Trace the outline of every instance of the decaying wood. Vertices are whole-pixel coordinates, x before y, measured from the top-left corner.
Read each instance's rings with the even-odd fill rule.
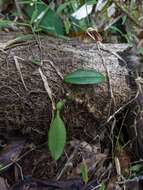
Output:
[[[129,83],[130,79],[128,69],[125,63],[121,63],[116,55],[108,51],[102,50],[102,56],[104,57],[105,63],[104,64],[100,53],[97,47],[96,43],[86,44],[76,41],[70,41],[58,39],[46,36],[41,36],[34,40],[12,45],[3,51],[0,52],[0,127],[2,128],[31,129],[39,134],[44,134],[51,121],[52,107],[58,100],[67,99],[62,115],[66,124],[69,129],[73,128],[82,130],[89,127],[94,129],[107,120],[113,113],[130,100],[131,96],[131,91]],[[88,85],[84,86],[72,85],[68,85],[63,82],[63,77],[67,74],[77,69],[95,69],[105,75],[107,79],[102,85]],[[106,49],[115,52],[122,52],[127,48],[127,44],[105,44]],[[1,34],[0,43],[14,38],[13,34]],[[111,89],[113,93],[113,97],[111,97]],[[44,88],[48,85],[48,90]],[[38,60],[37,64],[34,62]]]
[[[143,71],[142,56],[139,56],[138,52],[137,51],[134,46],[130,51],[126,51],[122,54],[122,58],[123,56],[126,61],[127,59],[128,65],[129,67],[132,72],[132,76],[136,79],[134,80],[133,80],[131,85],[133,90],[135,87],[136,89],[136,97],[132,103],[128,106],[129,110],[125,120],[126,126],[127,124],[126,130],[127,128],[128,135],[130,142],[130,148],[131,146],[135,156],[139,158],[143,158],[143,150],[142,146],[143,142]]]

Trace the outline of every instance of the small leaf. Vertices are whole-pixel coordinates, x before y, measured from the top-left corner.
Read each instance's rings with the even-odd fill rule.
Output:
[[[64,82],[72,84],[79,84],[77,85],[84,84],[99,84],[104,82],[105,80],[104,74],[103,76],[100,72],[97,72],[97,71],[93,69],[94,70],[84,70],[80,69],[82,70],[77,70],[69,74],[64,77]]]
[[[24,35],[18,35],[14,40],[15,43],[26,42],[30,40],[33,40],[34,38],[35,37],[31,34],[28,34]]]
[[[102,183],[99,189],[100,190],[106,190],[105,187],[106,189],[105,184]]]
[[[66,100],[62,101],[59,101],[56,105],[56,110],[61,111],[64,105],[65,101]]]
[[[65,10],[71,3],[70,1],[68,2],[66,2],[59,5],[59,8],[58,6],[56,13],[57,11],[57,15],[58,14]]]
[[[9,20],[4,20],[0,19],[0,29],[5,29],[3,28],[14,26],[14,22],[13,22]]]
[[[71,24],[69,20],[69,18],[66,18],[64,22],[65,30],[67,34],[70,32]]]
[[[31,22],[36,29],[33,31],[36,31],[40,29],[45,32],[54,35],[63,36],[65,31],[64,30],[64,26],[62,20],[59,15],[48,6],[41,0],[35,2],[33,6],[27,4],[24,8],[25,13],[31,20]]]
[[[107,9],[107,13],[108,17],[112,17],[115,13],[116,12],[116,8],[115,3],[112,3]]]
[[[36,65],[39,65],[40,67],[40,62],[41,64],[40,60],[34,59],[32,59],[31,62]]]
[[[98,0],[95,11],[97,12],[102,10],[107,3],[109,1],[105,0]]]
[[[85,185],[87,183],[89,179],[88,176],[88,170],[87,165],[85,161],[84,159],[80,169],[83,181],[85,182]]]
[[[139,173],[137,172],[142,171],[143,165],[141,164],[137,164],[135,165],[130,167],[130,171],[133,173]]]
[[[143,56],[143,48],[139,48],[138,53]]]
[[[38,12],[37,9],[35,9],[32,14],[31,17],[30,24],[32,24],[37,17],[38,16]]]
[[[92,11],[93,7],[93,5],[91,4],[85,4],[82,6],[77,10],[76,9],[76,13],[75,11],[71,16],[78,20],[80,20],[87,17]]]
[[[56,111],[55,118],[52,120],[48,135],[48,143],[49,149],[54,160],[58,160],[61,155],[63,152],[66,141],[66,131],[64,123],[60,116],[60,112],[59,110],[61,109],[61,105],[57,105],[58,109]]]

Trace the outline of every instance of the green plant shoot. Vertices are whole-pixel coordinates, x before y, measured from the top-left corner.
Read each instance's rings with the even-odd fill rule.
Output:
[[[86,185],[89,179],[88,176],[88,168],[86,163],[84,159],[83,162],[81,166],[80,170],[82,177],[82,178],[85,183]]]
[[[66,141],[66,131],[64,123],[60,116],[60,112],[63,107],[64,103],[60,101],[60,102],[57,103],[56,107],[56,111],[53,119],[52,120],[50,128],[48,134],[48,143],[49,149],[51,153],[51,155],[54,160],[58,160],[62,154],[64,150],[64,148]]]

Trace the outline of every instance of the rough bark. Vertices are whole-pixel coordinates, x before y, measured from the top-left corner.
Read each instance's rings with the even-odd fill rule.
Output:
[[[121,64],[117,57],[110,52],[102,50],[102,54],[105,60],[104,64],[96,43],[88,44],[80,43],[76,40],[68,41],[45,36],[41,36],[38,43],[34,40],[12,45],[4,51],[0,51],[0,128],[15,129],[31,129],[39,134],[45,134],[45,131],[49,125],[51,120],[51,114],[52,110],[51,101],[48,94],[45,89],[44,84],[39,72],[39,68],[41,69],[43,74],[45,75],[52,93],[53,100],[56,102],[62,99],[67,99],[62,115],[69,130],[70,129],[80,129],[81,131],[86,128],[94,128],[94,131],[101,123],[106,121],[108,117],[127,102],[130,100],[131,89],[129,83],[130,78],[128,70],[125,64]],[[86,69],[95,69],[105,75],[107,79],[102,85],[88,85],[84,86],[70,85],[65,84],[61,78],[72,71],[83,68]],[[127,44],[105,44],[105,47],[111,51],[118,52],[122,52],[127,48]],[[0,43],[14,38],[15,34],[5,34],[1,33]],[[40,66],[33,63],[33,60],[42,60],[42,65]],[[96,131],[93,135],[93,130],[89,130],[92,136],[96,135]],[[110,94],[111,90],[113,91],[114,101]],[[107,77],[107,70],[109,71],[109,75]],[[111,80],[109,85],[108,77]],[[16,64],[15,58],[17,58],[17,62]],[[18,66],[21,68],[19,72]]]
[[[125,120],[128,136],[131,142],[130,144],[134,153],[134,156],[141,158],[143,158],[143,114],[143,85],[142,81],[143,77],[143,72],[142,55],[141,57],[135,47],[128,51],[124,51],[124,54],[123,52],[122,56],[128,63],[128,68],[131,70],[132,76],[136,80],[132,80],[132,85],[131,83],[132,89],[132,91],[136,91],[137,95],[135,99],[128,107],[129,110],[127,116]]]

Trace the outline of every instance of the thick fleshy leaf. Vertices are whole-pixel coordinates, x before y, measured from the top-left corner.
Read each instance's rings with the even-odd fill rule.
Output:
[[[91,69],[93,70],[77,70],[69,74],[64,77],[64,82],[72,84],[79,84],[77,85],[86,84],[99,84],[104,82],[105,80],[105,79],[104,75],[99,72],[95,71],[97,70]]]
[[[55,160],[59,159],[62,154],[64,150],[64,148],[66,141],[66,131],[64,123],[61,118],[60,115],[59,110],[57,109],[55,118],[53,120],[51,124],[51,126],[49,130],[48,137],[48,143],[49,149],[54,160]]]

